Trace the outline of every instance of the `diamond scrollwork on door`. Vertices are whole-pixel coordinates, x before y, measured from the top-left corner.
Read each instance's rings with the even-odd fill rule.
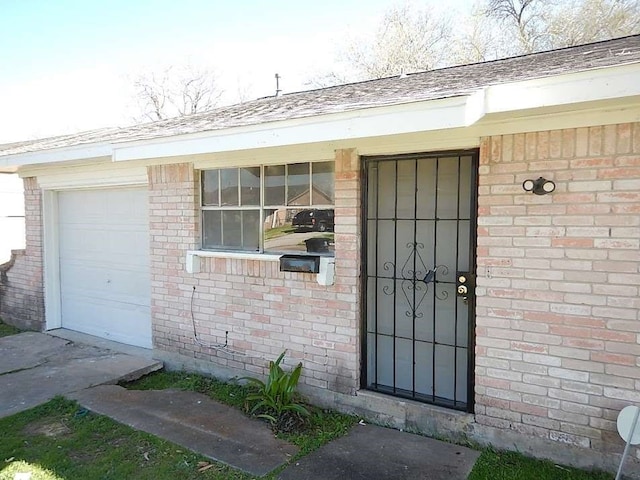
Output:
[[[421,318],[424,314],[419,309],[425,298],[429,290],[429,284],[435,284],[438,272],[446,276],[449,271],[448,267],[444,265],[437,265],[429,270],[421,255],[425,247],[423,243],[417,242],[410,242],[405,246],[409,250],[408,256],[402,265],[400,272],[396,271],[394,262],[388,261],[383,264],[384,270],[388,272],[393,271],[395,279],[400,281],[401,289],[409,307],[405,314],[411,318]],[[395,282],[393,286],[384,286],[383,293],[387,295],[391,295],[395,294]],[[439,295],[436,290],[435,297],[440,300],[445,300],[448,296],[448,291],[441,291]]]

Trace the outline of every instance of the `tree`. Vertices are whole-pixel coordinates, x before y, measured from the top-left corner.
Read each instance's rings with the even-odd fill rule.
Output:
[[[316,75],[309,85],[324,86],[351,81],[385,77],[459,64],[478,62],[598,41],[640,32],[640,0],[477,0],[471,14],[457,14],[455,25],[447,14],[439,13],[428,5],[423,8],[408,2],[390,8],[383,16],[373,36],[347,40],[339,57],[347,68],[348,74],[333,72]]]
[[[501,28],[505,29],[508,37],[516,41],[511,44],[515,47],[511,54],[530,53],[546,49],[550,46],[548,42],[547,26],[556,0],[488,0],[484,11],[484,15],[499,22]],[[509,49],[509,44],[504,44],[505,50]]]
[[[555,47],[571,46],[628,35],[640,32],[640,0],[574,0],[563,4],[556,15],[550,19],[548,27],[548,34],[550,38],[550,43]]]
[[[157,72],[152,72],[138,76],[134,81],[135,96],[140,112],[137,121],[154,121],[174,117],[188,115],[213,108],[219,104],[223,90],[219,88],[216,73],[210,70],[198,69],[191,66],[176,67],[172,66]]]
[[[421,9],[413,8],[410,4],[405,4],[391,7],[384,15],[373,37],[369,39],[352,39],[347,45],[342,55],[343,60],[353,69],[353,79],[372,79],[431,69],[441,65],[446,61],[452,29],[449,18],[428,7]]]
[[[504,31],[500,29],[495,28],[490,19],[480,12],[476,11],[471,15],[462,19],[459,23],[457,36],[452,40],[452,53],[450,58],[451,64],[464,64],[482,62],[500,57],[505,55],[503,46],[507,44]]]
[[[640,29],[640,0],[485,0],[483,13],[487,17],[493,19],[515,39],[519,48],[512,52],[506,52],[512,54],[519,54],[577,45],[638,33]]]

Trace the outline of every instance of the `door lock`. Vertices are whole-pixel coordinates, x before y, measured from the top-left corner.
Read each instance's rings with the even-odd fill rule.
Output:
[[[474,291],[475,287],[475,277],[472,273],[466,272],[457,272],[457,295],[462,298],[465,303],[467,303],[470,294]]]

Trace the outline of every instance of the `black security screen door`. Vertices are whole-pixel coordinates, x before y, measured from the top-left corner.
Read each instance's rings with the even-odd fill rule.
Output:
[[[365,227],[364,276],[366,337],[364,341],[366,360],[363,364],[364,388],[466,411],[472,411],[473,337],[473,289],[474,283],[476,187],[477,153],[473,152],[366,158],[364,162]]]

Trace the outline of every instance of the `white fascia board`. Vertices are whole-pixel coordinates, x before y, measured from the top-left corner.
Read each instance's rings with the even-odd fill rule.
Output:
[[[488,116],[492,114],[563,106],[607,100],[633,97],[640,94],[640,63],[598,69],[524,81],[491,86],[485,89],[485,114]]]
[[[468,122],[468,96],[456,96],[451,98],[360,110],[293,120],[280,121],[247,127],[241,127],[181,137],[165,138],[128,144],[114,144],[114,161],[125,161],[155,158],[273,147],[390,135],[456,128],[466,126]]]
[[[66,148],[62,148],[10,155],[4,157],[0,157],[0,169],[8,168],[13,168],[30,165],[54,163],[103,157],[111,157],[113,152],[112,145],[103,143],[77,146]]]

